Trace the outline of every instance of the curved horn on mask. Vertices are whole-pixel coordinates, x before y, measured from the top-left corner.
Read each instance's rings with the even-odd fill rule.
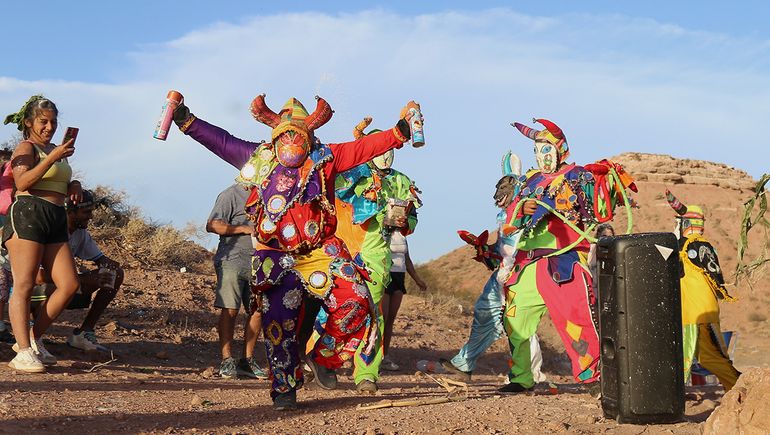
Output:
[[[353,131],[353,135],[355,139],[359,139],[363,137],[365,135],[364,130],[364,129],[370,125],[372,121],[372,117],[366,117],[354,127]]]
[[[679,215],[684,215],[687,211],[687,206],[682,203],[666,188],[666,197],[667,201],[674,211]]]
[[[515,154],[509,151],[504,155],[502,162],[502,169],[503,175],[513,176],[517,177],[521,175],[522,166],[520,158]]]
[[[305,124],[310,131],[314,130],[320,127],[330,120],[333,114],[333,110],[327,102],[322,98],[316,95],[317,105],[316,109],[305,119]]]
[[[533,140],[535,140],[536,136],[539,132],[539,130],[536,130],[525,125],[517,122],[513,122],[515,123],[511,123],[511,125],[518,129],[522,134]]]
[[[266,94],[259,94],[252,102],[250,108],[252,115],[257,121],[269,126],[269,127],[274,128],[279,124],[281,120],[280,116],[271,110],[266,104],[264,98]]]
[[[533,121],[541,124],[546,127],[546,128],[552,135],[558,139],[564,139],[564,135],[561,129],[554,123],[546,119],[533,119]]]

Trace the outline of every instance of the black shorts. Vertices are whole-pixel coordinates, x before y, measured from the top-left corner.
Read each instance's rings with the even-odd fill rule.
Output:
[[[29,240],[42,244],[53,244],[64,243],[68,242],[67,216],[64,206],[57,205],[38,197],[29,195],[19,195],[9,209],[7,220],[3,228],[2,242],[4,247],[6,241],[16,233],[19,239]]]
[[[405,280],[406,272],[390,272],[391,280],[390,284],[386,287],[385,292],[386,294],[391,295],[395,292],[399,291],[406,295]]]

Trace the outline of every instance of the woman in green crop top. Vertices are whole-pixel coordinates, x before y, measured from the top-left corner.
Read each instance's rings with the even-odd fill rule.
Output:
[[[45,373],[45,365],[55,364],[57,359],[44,348],[41,337],[65,307],[79,286],[75,265],[68,243],[67,219],[64,204],[67,197],[76,204],[82,199],[82,191],[79,182],[71,180],[72,170],[66,158],[74,154],[73,139],[57,146],[51,142],[57,127],[58,110],[53,102],[38,95],[30,98],[20,111],[5,118],[5,124],[16,123],[24,138],[15,148],[11,162],[16,191],[16,197],[9,210],[2,234],[2,245],[8,250],[14,284],[9,306],[10,319],[17,343],[13,348],[18,354],[8,365],[15,370],[31,373]],[[56,288],[36,317],[34,327],[29,331],[30,297],[40,265],[50,274]]]

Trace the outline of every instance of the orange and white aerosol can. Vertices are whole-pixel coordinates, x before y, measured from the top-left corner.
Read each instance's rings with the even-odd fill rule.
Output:
[[[155,130],[153,137],[160,140],[166,140],[173,118],[173,114],[175,110],[183,100],[183,96],[180,92],[173,90],[169,90],[166,100],[163,106],[162,111]]]

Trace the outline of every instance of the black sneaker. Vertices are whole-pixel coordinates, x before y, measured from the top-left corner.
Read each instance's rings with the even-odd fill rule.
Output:
[[[273,408],[278,411],[291,410],[297,410],[296,390],[292,390],[286,393],[279,393],[273,400]]]
[[[220,365],[219,374],[221,378],[228,379],[232,379],[237,378],[237,373],[236,360],[232,356],[227,358],[223,359]]]
[[[450,361],[446,359],[440,358],[439,361],[440,364],[448,374],[452,375],[462,381],[468,382],[471,380],[472,372],[468,372],[462,371],[453,365]]]
[[[533,391],[533,387],[528,387],[530,388],[525,387],[520,384],[516,383],[509,383],[497,389],[498,392],[505,393],[516,393],[529,392]]]
[[[373,395],[378,391],[378,387],[376,382],[366,379],[365,379],[360,382],[356,384],[356,388],[357,392],[364,394]]]
[[[269,378],[265,372],[259,365],[256,360],[257,359],[253,356],[249,358],[241,358],[238,363],[237,372],[238,375],[242,375],[249,378],[263,380]]]
[[[1,342],[9,344],[15,344],[16,342],[14,335],[12,334],[8,328],[6,328],[2,331],[0,331],[0,342]]]
[[[337,388],[337,381],[336,372],[332,369],[330,369],[319,364],[311,357],[306,360],[306,363],[309,367],[314,375],[316,381],[323,389],[332,390]]]

